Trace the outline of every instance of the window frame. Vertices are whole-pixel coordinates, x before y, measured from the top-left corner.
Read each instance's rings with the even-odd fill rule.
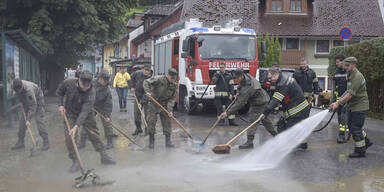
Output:
[[[290,0],[290,3],[289,12],[303,12],[302,4],[302,0]],[[295,8],[295,10],[292,10],[292,3],[294,4]],[[301,6],[298,6],[298,2],[300,5]],[[299,8],[301,10],[296,10]]]
[[[344,41],[342,40],[332,40],[332,47],[336,47],[335,44],[335,42],[342,42],[342,45],[336,45],[339,46],[344,46]]]
[[[284,0],[271,0],[271,12],[284,12]],[[274,9],[274,2],[282,4],[281,5],[280,10]],[[276,3],[276,7],[277,9],[277,5]]]
[[[285,50],[300,50],[300,39],[298,38],[285,38]],[[288,41],[292,39],[297,39],[298,41],[298,47],[296,48],[288,48]]]
[[[322,40],[316,40],[315,45],[315,54],[320,55],[325,55],[330,53],[331,48],[331,44],[330,40],[326,40],[320,39]],[[328,52],[319,52],[318,49],[318,42],[320,41],[328,41]]]

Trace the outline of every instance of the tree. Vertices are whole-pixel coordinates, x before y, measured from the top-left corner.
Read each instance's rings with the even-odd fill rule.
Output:
[[[261,41],[265,41],[267,50],[266,51],[266,59],[263,63],[263,67],[271,67],[273,63],[277,63],[279,67],[281,63],[281,46],[278,40],[278,37],[276,36],[270,36],[268,33],[264,36],[260,35],[259,34],[257,38],[258,40],[258,51],[259,59],[262,57],[260,57],[262,54],[261,45]]]
[[[58,82],[62,80],[64,67],[69,67],[77,64],[77,60],[88,51],[92,51],[100,45],[118,38],[120,34],[124,33],[125,25],[123,16],[131,6],[135,6],[138,0],[35,0],[6,0],[7,9],[0,12],[0,30],[23,29],[31,39],[45,55],[42,61],[43,66],[51,69],[49,75],[49,84],[50,94],[54,91]]]

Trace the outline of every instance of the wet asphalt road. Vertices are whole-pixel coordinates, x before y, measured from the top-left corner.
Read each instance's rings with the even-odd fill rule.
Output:
[[[30,138],[26,137],[26,148],[16,151],[11,151],[10,147],[16,142],[17,128],[10,128],[2,123],[0,130],[0,192],[53,191],[61,192],[72,191],[165,191],[219,191],[223,192],[248,191],[346,191],[350,192],[367,191],[384,191],[384,130],[382,129],[384,122],[368,118],[365,125],[366,131],[374,144],[367,152],[367,157],[362,159],[348,159],[348,153],[353,150],[353,141],[340,145],[335,142],[337,132],[335,120],[324,131],[312,134],[308,139],[309,147],[308,151],[295,151],[288,155],[277,168],[260,171],[244,172],[228,171],[222,168],[221,164],[249,152],[237,150],[237,145],[245,141],[245,134],[235,143],[229,155],[218,155],[211,152],[211,148],[218,144],[224,143],[237,133],[240,129],[246,127],[247,123],[238,119],[239,127],[220,126],[211,136],[206,143],[206,148],[198,154],[191,149],[191,142],[186,139],[174,121],[172,138],[176,148],[166,150],[160,124],[158,124],[154,151],[148,149],[140,150],[120,135],[115,141],[115,148],[107,151],[119,164],[112,166],[101,165],[99,156],[93,149],[91,143],[87,141],[87,147],[80,152],[86,168],[93,168],[103,181],[114,180],[114,184],[101,187],[91,187],[80,189],[73,188],[73,179],[81,173],[71,174],[67,171],[72,162],[68,159],[63,136],[64,128],[63,119],[58,113],[54,98],[47,98],[47,113],[48,125],[51,147],[48,151],[39,153],[36,157],[29,157]],[[216,119],[214,110],[204,110],[201,114],[189,116],[177,113],[175,115],[195,137],[203,138]],[[113,121],[130,134],[134,131],[132,108],[133,97],[129,97],[129,112],[125,113],[118,112],[118,106],[114,91],[115,103]],[[256,146],[271,138],[262,126],[257,131],[255,142]],[[135,139],[141,145],[146,146],[148,142],[148,137],[139,136]],[[37,135],[35,125],[32,125],[34,134]]]

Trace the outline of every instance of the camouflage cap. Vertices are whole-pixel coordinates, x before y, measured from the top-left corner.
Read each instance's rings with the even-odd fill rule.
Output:
[[[83,84],[84,86],[89,87],[91,82],[93,78],[93,74],[87,70],[85,70],[81,72],[80,76],[80,80]]]
[[[351,63],[357,64],[358,61],[357,60],[355,57],[347,57],[347,58],[343,60],[344,64],[353,64]]]
[[[151,70],[151,65],[147,64],[145,65],[144,65],[143,69],[145,70],[149,70],[147,71]]]
[[[102,70],[98,75],[98,77],[103,79],[104,81],[108,83],[110,79],[110,76],[108,71],[104,70]]]
[[[168,71],[168,76],[169,74],[172,78],[176,78],[177,76],[177,71],[173,68],[169,68]]]
[[[22,90],[23,85],[21,80],[19,79],[14,79],[13,82],[12,87],[14,91],[19,92]]]
[[[244,70],[242,68],[238,68],[233,72],[234,78],[238,78],[243,75],[244,75]]]

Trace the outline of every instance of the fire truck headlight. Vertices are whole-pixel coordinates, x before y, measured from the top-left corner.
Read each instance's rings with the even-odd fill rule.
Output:
[[[238,32],[242,29],[239,27],[234,27],[234,31],[237,32]]]

